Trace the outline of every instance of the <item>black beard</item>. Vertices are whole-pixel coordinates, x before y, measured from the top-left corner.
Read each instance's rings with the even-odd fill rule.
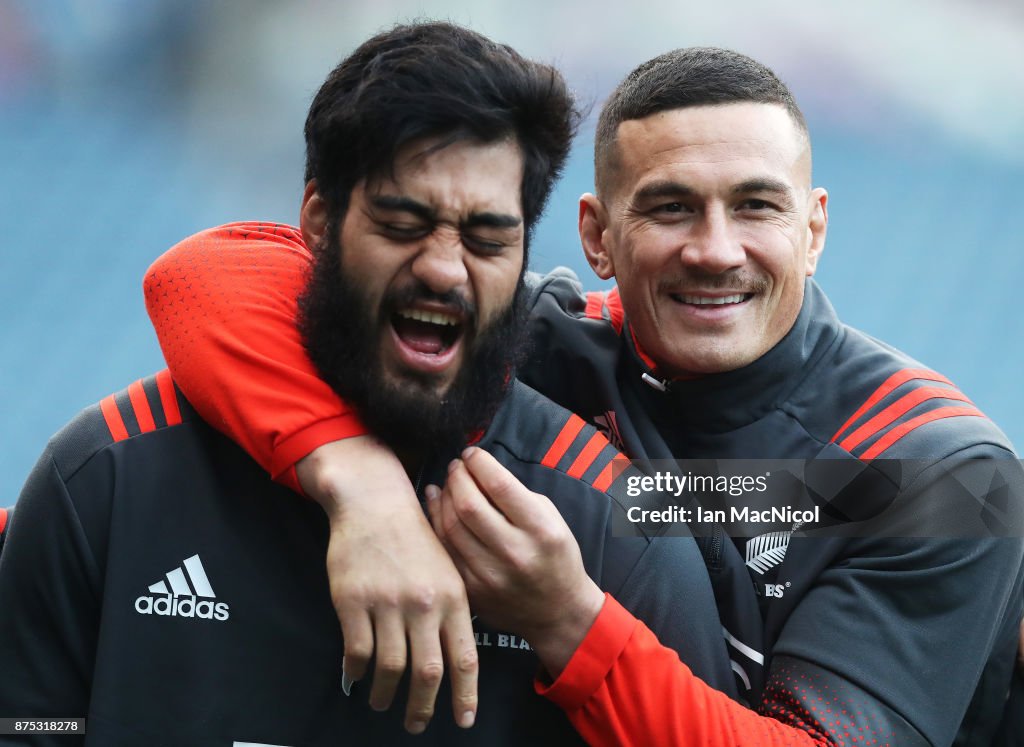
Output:
[[[525,304],[524,285],[520,277],[512,302],[486,328],[473,333],[477,316],[461,298],[441,297],[422,286],[403,289],[400,299],[390,296],[381,299],[380,308],[372,308],[362,289],[342,272],[338,231],[332,226],[324,243],[314,249],[313,271],[300,300],[300,328],[308,355],[322,377],[346,403],[355,408],[366,427],[398,453],[449,455],[458,451],[472,438],[484,432],[501,404],[521,359],[521,344]],[[463,325],[465,353],[460,371],[445,393],[439,395],[430,378],[410,371],[399,386],[385,379],[381,364],[380,337],[397,307],[419,298],[459,303],[467,313]]]

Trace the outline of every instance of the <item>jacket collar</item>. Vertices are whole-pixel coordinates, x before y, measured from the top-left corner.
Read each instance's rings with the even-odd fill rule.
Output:
[[[839,337],[841,326],[832,306],[816,282],[809,278],[805,284],[804,301],[793,327],[777,345],[751,364],[731,371],[687,379],[665,380],[658,376],[650,358],[644,354],[627,323],[628,334],[623,334],[631,359],[626,375],[638,380],[646,373],[641,388],[647,390],[643,397],[653,408],[651,412],[657,420],[670,419],[675,423],[687,423],[719,431],[731,430],[753,422],[779,407],[808,374],[813,365]],[[665,391],[650,383],[652,379],[664,385]]]

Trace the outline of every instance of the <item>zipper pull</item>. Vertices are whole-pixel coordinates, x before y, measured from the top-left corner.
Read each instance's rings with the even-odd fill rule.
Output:
[[[641,374],[641,379],[647,384],[653,388],[661,392],[667,392],[667,380],[659,380],[645,372]]]

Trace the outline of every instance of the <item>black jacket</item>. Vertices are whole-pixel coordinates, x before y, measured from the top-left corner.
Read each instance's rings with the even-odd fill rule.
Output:
[[[763,694],[757,691],[757,661],[733,646],[733,658],[754,683],[746,694],[764,713],[788,720],[800,719],[826,735],[863,734],[897,745],[990,744],[1009,686],[1022,607],[1024,485],[1019,464],[1005,435],[946,380],[898,351],[841,323],[816,282],[807,281],[805,301],[794,327],[779,344],[754,363],[735,371],[680,381],[664,381],[634,341],[616,292],[585,294],[571,272],[558,270],[544,277],[532,276],[531,359],[520,378],[603,429],[633,459],[801,459],[844,464],[860,476],[824,503],[838,517],[870,512],[876,501],[895,508],[908,539],[897,538],[892,524],[855,536],[816,536],[809,526],[787,535],[782,561],[759,562],[755,538],[739,537],[724,543],[717,536],[701,539],[718,598],[720,616],[727,631],[749,631],[751,616],[763,624],[763,647],[735,635],[764,656],[766,682]],[[1002,482],[973,487],[965,501],[948,500],[951,484],[968,483],[980,460],[998,459]],[[760,601],[757,611],[727,596],[737,593],[736,566],[745,564]],[[999,515],[992,536],[971,531],[959,537],[964,505],[972,506],[971,530]],[[792,525],[771,528],[787,533]]]
[[[241,449],[203,422],[163,374],[163,391],[153,377],[84,411],[50,441],[20,496],[0,562],[0,716],[87,717],[87,745],[230,745],[237,740],[278,745],[397,744],[564,745],[580,741],[558,708],[532,692],[537,663],[527,643],[505,632],[477,626],[480,667],[480,708],[476,726],[468,732],[455,727],[444,690],[426,734],[409,738],[402,729],[402,706],[380,715],[367,707],[368,686],[357,684],[347,699],[340,690],[342,643],[323,564],[329,529],[320,507],[273,483]],[[613,537],[612,520],[619,507],[615,497],[590,486],[617,452],[610,445],[578,463],[580,480],[565,474],[596,432],[585,426],[552,467],[541,464],[570,415],[525,386],[516,383],[481,443],[529,487],[552,498],[577,536],[588,573],[676,649],[695,672],[715,688],[735,694],[712,591],[693,539]],[[421,482],[440,481],[450,455],[438,455]],[[71,744],[74,737],[35,737],[32,744]],[[21,744],[19,737],[0,736],[0,744]]]

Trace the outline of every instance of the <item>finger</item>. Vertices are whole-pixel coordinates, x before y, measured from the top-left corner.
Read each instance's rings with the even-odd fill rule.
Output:
[[[438,486],[431,484],[426,486],[424,493],[425,493],[428,518],[436,535],[443,543],[445,538],[445,533],[441,521],[441,501],[440,503],[441,490]]]
[[[490,515],[491,520],[495,523],[502,522],[507,530],[507,523],[487,501],[468,477],[464,468],[458,468],[453,473],[461,473],[461,477],[457,477],[453,480],[451,474],[438,500],[440,507],[438,511],[444,535],[444,540],[451,556],[454,549],[463,561],[464,565],[473,568],[493,558],[494,553],[490,547],[479,539],[472,529],[464,522],[457,505],[457,500],[453,488],[459,486],[462,490],[463,513],[468,516],[476,509]],[[491,533],[497,543],[508,540],[507,535],[494,528]]]
[[[374,638],[371,620],[365,608],[354,609],[337,605],[336,609],[341,627],[344,643],[344,649],[342,663],[342,691],[349,696],[353,684],[364,677],[374,649]]]
[[[458,521],[485,546],[498,548],[511,540],[510,532],[513,528],[509,522],[481,490],[463,462],[459,461],[449,473],[444,491],[451,495],[450,507]],[[455,539],[456,528],[452,523],[452,517],[443,513],[445,530]],[[442,511],[448,510],[448,506],[442,502]]]
[[[409,641],[411,653],[411,674],[409,682],[409,691],[405,719],[405,729],[412,734],[419,734],[424,731],[433,715],[437,695],[444,672],[444,666],[437,619],[432,617],[420,618],[409,630]]]
[[[394,697],[395,691],[405,669],[407,661],[407,651],[405,630],[400,616],[397,611],[389,610],[375,618],[376,650],[376,661],[369,703],[374,710],[383,711],[389,708]]]
[[[441,497],[442,493],[441,488],[432,484],[426,487],[425,492],[428,519],[436,536],[446,551],[451,557],[451,550],[447,532],[444,525],[442,503]]]
[[[547,515],[549,509],[552,505],[549,500],[530,491],[510,472],[496,460],[494,456],[480,448],[470,447],[463,452],[462,462],[468,474],[484,494],[510,523],[515,526],[525,528],[536,524],[539,518]]]
[[[456,545],[452,543],[450,536],[444,528],[443,514],[452,516],[453,528],[459,528],[468,535],[468,531],[463,527],[454,514],[454,509],[450,506],[451,498],[449,493],[442,493],[441,489],[433,485],[428,485],[426,490],[428,514],[433,528],[441,543],[465,583],[471,582],[476,583],[477,579],[469,565]],[[463,545],[476,540],[470,535],[462,540]],[[482,550],[482,545],[478,545],[478,551]]]
[[[456,722],[461,728],[470,728],[475,721],[478,703],[478,679],[479,667],[478,654],[471,619],[467,614],[451,614],[446,620],[441,632],[442,640],[448,661],[451,681],[453,714]]]

